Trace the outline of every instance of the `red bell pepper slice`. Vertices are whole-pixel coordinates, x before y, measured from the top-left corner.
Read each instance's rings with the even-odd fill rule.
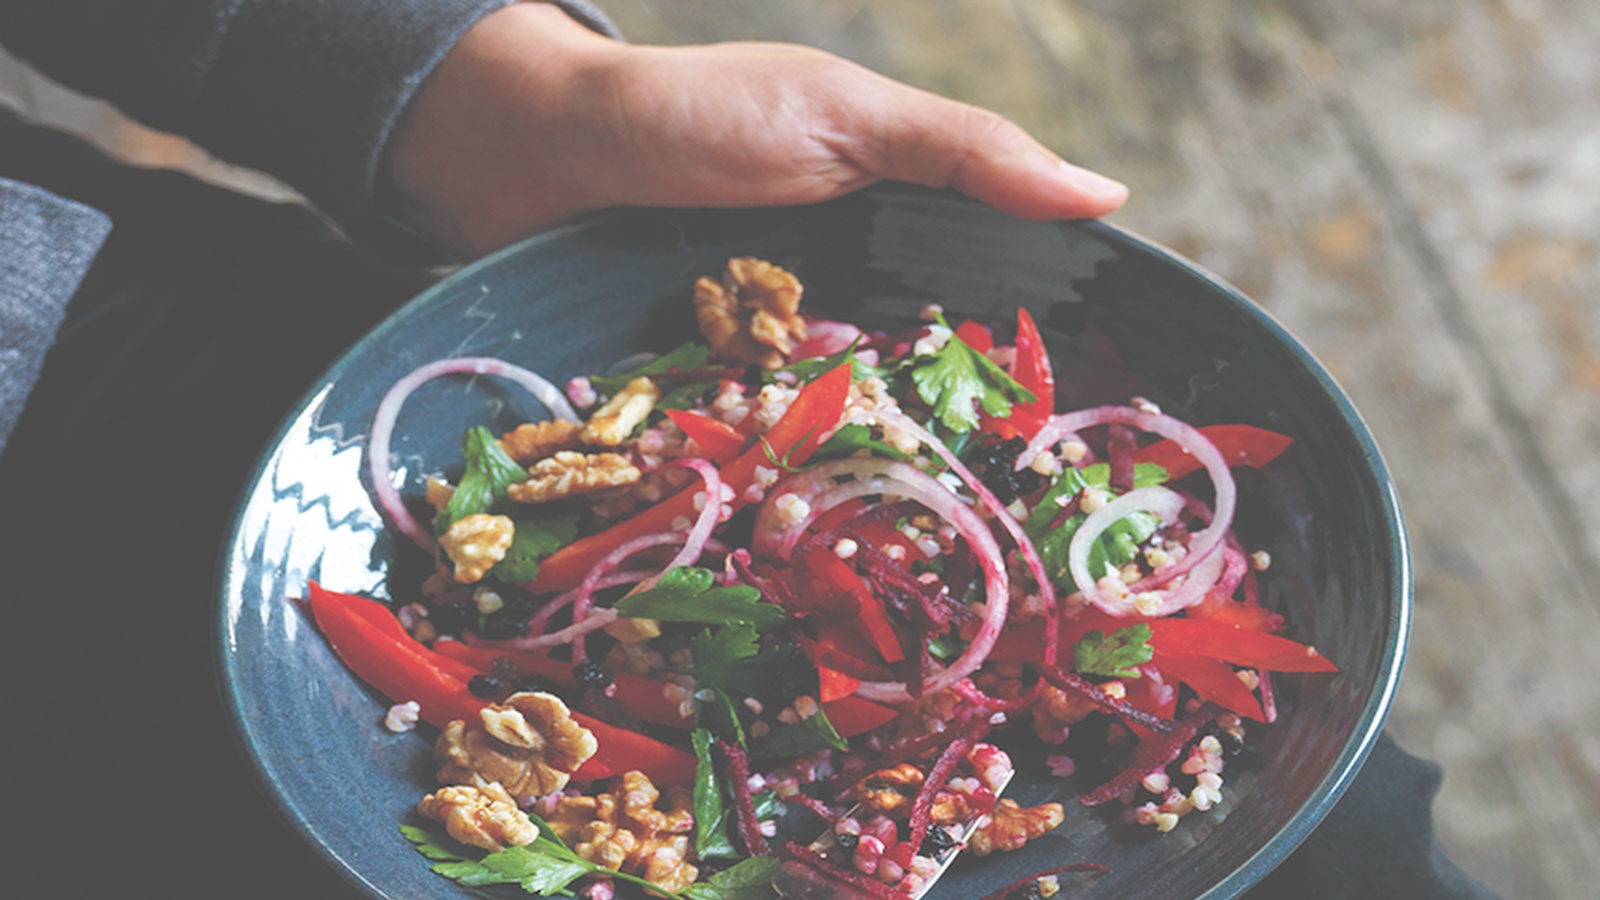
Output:
[[[995,347],[991,329],[974,320],[965,320],[954,329],[954,334],[970,347],[980,353],[986,353]]]
[[[616,689],[613,699],[628,713],[641,721],[684,729],[693,728],[693,717],[682,716],[679,703],[667,699],[663,692],[666,682],[635,674],[619,672],[612,677]],[[467,645],[459,641],[442,641],[435,644],[435,652],[472,665],[479,674],[493,674],[497,660],[507,660],[518,675],[531,674],[543,676],[566,685],[574,684],[571,677],[572,665],[537,653],[497,650]]]
[[[844,673],[826,666],[818,665],[819,685],[819,700],[825,704],[850,696],[863,682]]]
[[[858,603],[857,618],[876,651],[889,663],[897,663],[905,659],[898,635],[888,618],[886,606],[881,598],[874,594],[858,574],[829,548],[818,548],[805,556],[799,564],[820,590],[843,591],[855,597]]]
[[[736,459],[745,448],[746,437],[729,424],[692,411],[669,409],[666,414],[698,447],[702,455],[719,466],[723,466]]]
[[[1186,610],[1186,615],[1191,619],[1204,619],[1236,627],[1265,632],[1276,632],[1284,627],[1283,617],[1257,604],[1233,599],[1214,591],[1208,593],[1202,600]]]
[[[1278,457],[1293,443],[1293,439],[1285,435],[1248,425],[1230,424],[1200,427],[1199,431],[1216,446],[1230,466],[1261,467]],[[1200,469],[1201,465],[1194,457],[1172,440],[1163,440],[1137,450],[1135,454],[1135,463],[1151,463],[1160,465],[1168,471],[1170,478],[1175,480]]]
[[[1032,437],[1044,420],[1055,413],[1055,384],[1051,362],[1045,344],[1033,318],[1027,309],[1019,307],[1017,314],[1016,354],[1012,365],[1011,374],[1020,385],[1033,393],[1036,399],[1031,402],[1014,406],[1013,420],[1020,413],[1033,423],[1031,432],[1023,422],[1014,422],[1026,437]]]
[[[344,664],[360,679],[394,702],[417,701],[422,719],[439,728],[446,727],[452,720],[475,721],[486,702],[468,691],[467,682],[477,671],[468,664],[436,653],[399,629],[380,623],[371,607],[383,607],[371,600],[324,590],[312,581],[307,599],[314,619]],[[641,734],[615,727],[574,711],[573,718],[594,733],[600,749],[573,774],[576,781],[593,781],[632,769],[643,771],[659,784],[688,784],[696,765],[690,754]]]
[[[1165,655],[1153,661],[1163,675],[1188,684],[1202,700],[1209,700],[1242,716],[1259,721],[1265,721],[1263,710],[1256,695],[1240,681],[1233,668],[1218,660],[1202,656]]]
[[[854,696],[847,696],[836,700],[823,703],[823,708],[835,730],[842,737],[849,738],[872,730],[895,718],[900,711]]]
[[[752,483],[757,466],[772,467],[773,461],[769,454],[792,465],[802,464],[819,446],[824,436],[834,428],[843,412],[851,379],[851,367],[847,362],[805,384],[783,416],[767,433],[764,438],[720,470],[723,483],[734,491],[731,505],[735,510],[745,504],[746,488]],[[543,561],[531,589],[538,593],[565,590],[578,584],[589,570],[614,548],[636,537],[668,531],[676,518],[692,519],[696,514],[692,499],[698,488],[692,485],[668,499],[600,533],[576,540]]]
[[[1070,661],[1073,647],[1091,630],[1098,630],[1107,635],[1121,628],[1147,620],[1137,617],[1118,618],[1091,606],[1084,606],[1074,615],[1063,615],[1058,635],[1058,658]],[[999,635],[988,658],[998,661],[1038,663],[1042,661],[1046,628],[1041,626],[1008,628]]]
[[[1282,637],[1206,619],[1164,618],[1149,622],[1152,633],[1150,644],[1159,664],[1163,656],[1200,656],[1246,667],[1286,672],[1336,672],[1339,668],[1312,647]]]

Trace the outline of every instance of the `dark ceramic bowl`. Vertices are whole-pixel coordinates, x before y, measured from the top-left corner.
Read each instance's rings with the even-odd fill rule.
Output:
[[[885,185],[823,205],[770,211],[618,212],[540,236],[457,273],[401,310],[334,365],[287,419],[242,500],[221,578],[221,673],[247,750],[290,821],[351,884],[380,898],[468,895],[432,873],[395,830],[430,784],[427,737],[389,734],[378,725],[387,704],[345,670],[295,603],[311,577],[335,589],[387,597],[397,539],[383,530],[363,479],[364,436],[379,397],[402,374],[436,357],[498,355],[556,379],[599,371],[635,351],[667,349],[693,334],[690,284],[739,254],[779,261],[802,277],[809,311],[881,328],[906,328],[931,301],[955,315],[1010,321],[1021,304],[1037,318],[1057,364],[1061,409],[1144,396],[1193,423],[1249,422],[1294,436],[1293,450],[1265,471],[1240,470],[1239,534],[1273,554],[1263,602],[1287,616],[1289,637],[1313,644],[1341,667],[1341,674],[1279,678],[1280,721],[1254,732],[1253,747],[1228,769],[1224,802],[1163,836],[1117,824],[1113,814],[1083,810],[1072,799],[1091,785],[1083,777],[1052,779],[1028,753],[1010,795],[1026,803],[1061,798],[1071,812],[1066,825],[1016,855],[963,862],[935,889],[934,898],[974,898],[1027,873],[1076,860],[1104,864],[1111,872],[1074,881],[1074,897],[1234,897],[1262,878],[1309,834],[1347,788],[1377,738],[1398,681],[1409,625],[1411,588],[1405,537],[1393,486],[1371,437],[1341,391],[1306,350],[1243,295],[1181,258],[1104,223],[1022,223],[949,193]],[[458,464],[460,433],[478,423],[500,430],[544,413],[537,402],[505,384],[488,379],[433,381],[411,399],[400,421],[393,457],[408,491],[420,490],[423,475]]]

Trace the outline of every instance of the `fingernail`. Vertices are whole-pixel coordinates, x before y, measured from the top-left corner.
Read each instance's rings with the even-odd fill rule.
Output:
[[[1129,194],[1129,188],[1122,182],[1062,160],[1060,167],[1062,174],[1076,189],[1094,199],[1110,204],[1120,204],[1126,200]]]

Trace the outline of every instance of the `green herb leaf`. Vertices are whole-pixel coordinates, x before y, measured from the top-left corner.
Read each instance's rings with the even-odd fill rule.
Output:
[[[730,813],[712,753],[713,735],[701,727],[690,736],[696,759],[696,771],[692,789],[692,799],[695,818],[695,847],[697,856],[702,859],[717,858],[736,858],[742,855],[733,844],[730,825]]]
[[[626,597],[614,605],[622,616],[652,618],[664,621],[721,625],[744,623],[761,630],[773,627],[787,619],[782,607],[760,601],[760,591],[750,586],[713,587],[715,575],[707,569],[686,566],[670,570],[651,588]]]
[[[775,371],[789,373],[795,376],[797,383],[805,383],[839,366],[847,361],[852,365],[852,381],[860,381],[870,377],[887,377],[886,370],[865,363],[854,353],[861,340],[859,336],[850,346],[834,354],[824,358],[803,359]]]
[[[775,723],[763,737],[751,739],[749,750],[751,757],[759,759],[784,758],[810,753],[824,749],[848,750],[848,742],[839,735],[820,706],[812,716],[794,724]]]
[[[1146,623],[1139,623],[1115,630],[1108,636],[1098,630],[1089,631],[1074,647],[1074,669],[1081,674],[1121,678],[1136,677],[1140,674],[1134,667],[1150,661],[1154,653],[1148,643],[1153,633]]]
[[[1115,522],[1101,535],[1098,549],[1102,557],[1098,562],[1092,549],[1089,560],[1090,570],[1097,578],[1103,576],[1106,566],[1119,567],[1136,559],[1138,545],[1149,539],[1161,525],[1161,519],[1153,514],[1139,510]]]
[[[1031,402],[1037,398],[989,358],[952,334],[948,343],[936,353],[914,357],[910,376],[919,394],[933,409],[935,416],[951,431],[960,433],[971,432],[978,424],[977,407],[992,416],[1003,417],[1010,415],[1013,402]],[[940,324],[948,326],[940,316]]]
[[[1134,467],[1133,489],[1137,489],[1162,485],[1169,480],[1169,474],[1164,467],[1153,463],[1137,463]],[[1078,470],[1089,485],[1105,488],[1109,485],[1110,475],[1110,467],[1108,463],[1095,463]]]
[[[481,863],[484,867],[504,879],[502,883],[518,883],[526,892],[540,896],[550,896],[565,892],[570,884],[583,876],[594,873],[599,867],[578,857],[564,846],[542,837],[528,845],[509,848],[486,856]]]
[[[872,437],[872,429],[865,425],[854,423],[842,426],[814,452],[811,462],[850,456],[860,449],[868,450],[875,455],[897,460],[908,460],[910,456],[882,440]]]
[[[466,468],[451,498],[436,524],[437,531],[442,532],[456,521],[470,515],[485,513],[498,501],[504,498],[509,485],[528,480],[527,471],[510,457],[493,434],[486,428],[479,426],[471,429],[463,436],[462,445]]]
[[[1048,530],[1062,509],[1071,499],[1088,486],[1088,482],[1079,469],[1067,468],[1060,473],[1030,513],[1024,524],[1024,531],[1037,541]]]
[[[752,857],[743,860],[730,868],[712,876],[708,880],[687,886],[680,893],[690,900],[771,900],[777,896],[770,883],[784,860],[776,857]]]
[[[709,358],[709,349],[703,345],[688,342],[667,353],[624,373],[610,376],[590,376],[590,383],[596,391],[603,394],[614,395],[623,389],[629,382],[638,377],[662,374],[672,371],[686,371],[704,368]]]
[[[514,516],[513,540],[504,558],[491,569],[491,573],[504,582],[531,582],[537,577],[540,561],[574,540],[577,536],[579,515],[576,511],[543,505],[537,509]]]

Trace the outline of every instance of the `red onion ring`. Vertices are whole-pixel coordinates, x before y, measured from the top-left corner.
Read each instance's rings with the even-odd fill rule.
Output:
[[[984,570],[986,582],[986,611],[977,633],[959,658],[926,681],[923,693],[936,693],[969,676],[985,662],[1005,622],[1009,601],[1009,581],[1003,556],[991,530],[964,501],[939,482],[907,463],[887,459],[849,459],[823,463],[774,487],[758,514],[757,536],[772,546],[776,555],[786,559],[811,520],[849,500],[872,494],[895,494],[916,501],[949,522],[966,541]],[[794,491],[790,485],[815,497],[806,513],[793,523],[774,530],[777,500]],[[855,692],[863,698],[880,702],[909,702],[913,700],[904,682],[865,682]],[[855,476],[855,480],[829,487],[832,478],[846,474]]]
[[[880,422],[891,422],[907,431],[932,449],[988,509],[1015,543],[1039,589],[1046,612],[1046,640],[1043,663],[1054,666],[1056,660],[1059,626],[1058,603],[1052,581],[1032,540],[1006,507],[945,444],[922,426],[903,413],[879,411]]]
[[[390,466],[390,445],[399,413],[406,399],[423,384],[435,378],[450,374],[493,375],[513,381],[527,389],[557,418],[578,421],[576,413],[558,388],[538,374],[500,359],[485,357],[467,357],[440,360],[418,367],[398,380],[383,397],[377,407],[367,444],[369,474],[379,506],[399,530],[426,552],[431,553],[435,546],[434,535],[411,515],[394,483]]]
[[[1030,442],[1018,459],[1015,468],[1020,470],[1040,454],[1068,436],[1094,425],[1123,424],[1173,440],[1196,458],[1209,474],[1215,488],[1214,515],[1207,528],[1192,536],[1185,560],[1128,586],[1135,592],[1152,589],[1185,574],[1208,559],[1221,544],[1231,525],[1237,500],[1236,487],[1226,460],[1213,443],[1194,427],[1174,417],[1130,407],[1102,406],[1051,417]],[[1093,601],[1099,592],[1093,586],[1080,583],[1079,588]]]

